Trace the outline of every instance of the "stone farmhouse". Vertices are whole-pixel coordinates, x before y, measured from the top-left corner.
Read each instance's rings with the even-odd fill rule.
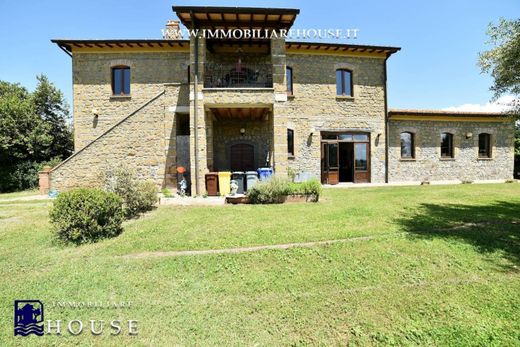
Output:
[[[401,48],[391,47],[330,43],[296,42],[280,37],[238,39],[234,38],[207,38],[202,33],[179,38],[179,23],[190,29],[258,29],[267,32],[290,29],[299,13],[299,9],[173,6],[179,21],[170,21],[164,39],[105,39],[101,40],[59,39],[51,40],[72,58],[74,132],[75,154],[41,176],[42,186],[62,190],[99,184],[100,174],[109,167],[123,165],[133,168],[142,179],[154,180],[158,187],[176,187],[179,180],[178,167],[185,167],[192,195],[205,194],[205,175],[209,172],[256,170],[261,167],[271,167],[276,175],[295,177],[298,181],[316,176],[325,184],[360,183],[508,180],[513,178],[514,149],[514,121],[502,114],[413,110],[389,110],[387,102],[387,60]]]

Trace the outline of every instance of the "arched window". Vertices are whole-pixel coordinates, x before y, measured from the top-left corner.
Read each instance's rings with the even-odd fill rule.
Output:
[[[416,158],[415,157],[415,153],[414,134],[410,132],[402,132],[400,135],[401,154],[401,158],[410,159]]]
[[[491,135],[487,133],[481,133],[478,138],[479,142],[479,150],[478,154],[479,158],[491,158]]]
[[[441,157],[444,158],[453,158],[453,152],[454,154],[453,147],[453,135],[449,133],[442,133],[441,136]]]
[[[293,71],[292,67],[286,67],[286,71],[287,89],[287,94],[289,95],[293,95]]]
[[[352,73],[350,70],[344,69],[340,69],[336,70],[336,89],[337,95],[342,96],[353,96],[353,92]]]
[[[130,95],[130,67],[126,66],[116,66],[112,68],[112,92],[114,96],[123,95]]]

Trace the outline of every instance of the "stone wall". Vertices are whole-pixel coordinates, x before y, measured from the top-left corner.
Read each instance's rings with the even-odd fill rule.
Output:
[[[296,173],[308,173],[315,177],[319,178],[321,173],[320,162],[320,131],[362,131],[370,133],[371,143],[371,182],[385,182],[385,94],[384,58],[346,56],[342,55],[294,54],[287,54],[287,65],[293,68],[293,96],[289,98],[285,110],[287,117],[287,127],[294,130],[295,156],[289,159],[289,167]],[[336,80],[335,73],[337,68],[347,68],[353,72],[353,97],[336,97]]]
[[[65,190],[80,186],[95,186],[100,184],[100,177],[108,166],[123,165],[135,170],[141,178],[154,180],[157,185],[175,185],[176,154],[175,147],[175,112],[188,112],[189,96],[187,68],[189,60],[189,52],[133,52],[115,53],[105,52],[73,54],[73,78],[75,154],[50,172],[50,184],[53,189]],[[113,96],[111,86],[111,68],[118,65],[125,65],[131,67],[131,96]],[[97,117],[93,116],[96,109]]]
[[[225,119],[213,121],[213,170],[226,171],[230,171],[230,146],[234,144],[243,143],[254,145],[254,152],[255,168],[264,167],[266,164],[266,158],[268,157],[272,142],[272,131],[269,120],[233,119]],[[241,127],[245,129],[245,133],[241,136],[240,132]]]
[[[453,121],[389,120],[389,182],[422,181],[463,181],[486,180],[503,180],[512,179],[513,175],[514,151],[513,147],[514,135],[514,125],[512,121],[487,122],[471,121]],[[401,159],[400,150],[400,132],[413,132],[415,140],[415,159]],[[479,132],[491,134],[492,154],[492,159],[478,159],[478,136]],[[454,159],[441,158],[440,147],[442,131],[453,134],[454,150]],[[467,139],[469,132],[472,136]]]
[[[131,112],[164,89],[164,83],[185,83],[186,86],[179,95],[179,100],[176,100],[174,105],[189,105],[187,82],[188,78],[187,71],[189,56],[187,52],[156,52],[138,53],[134,52],[118,53],[108,53],[74,53],[72,61],[73,75],[73,83],[74,139],[76,151],[85,146]],[[113,96],[111,86],[111,66],[124,65],[131,67],[131,96]],[[93,110],[97,110],[98,117],[94,117]]]

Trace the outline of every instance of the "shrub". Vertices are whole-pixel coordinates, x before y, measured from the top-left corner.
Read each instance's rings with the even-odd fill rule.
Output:
[[[166,187],[164,187],[161,191],[161,192],[165,198],[169,198],[174,196],[170,190]]]
[[[290,184],[291,194],[299,194],[304,195],[310,197],[312,201],[317,202],[322,192],[322,187],[320,182],[317,178],[312,178],[312,179],[305,181],[301,183],[294,183]]]
[[[158,200],[157,195],[157,189],[154,183],[150,181],[142,182],[137,180],[135,172],[123,166],[107,170],[104,175],[104,190],[115,193],[123,199],[123,206],[125,214],[128,218],[134,217],[140,213],[151,210]]]
[[[124,219],[124,215],[122,207],[123,202],[121,198],[115,194],[98,189],[90,189],[83,188],[61,193],[55,200],[50,212],[50,219],[54,227],[58,238],[64,241],[76,244],[94,242],[100,239],[118,236],[122,231],[122,223]]]
[[[248,190],[247,194],[251,203],[256,204],[264,204],[279,203],[283,202],[283,198],[291,193],[291,191],[288,180],[274,176],[266,181],[261,181],[255,184],[252,188]]]

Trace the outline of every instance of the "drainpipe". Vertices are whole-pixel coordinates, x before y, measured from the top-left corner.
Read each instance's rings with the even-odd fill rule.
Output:
[[[385,123],[385,183],[389,183],[389,172],[388,174],[389,166],[389,136],[388,138],[389,132],[388,108],[387,87],[387,61],[389,57],[387,53],[384,63],[384,101]]]
[[[195,50],[194,52],[195,56],[194,63],[194,82],[193,80],[194,88],[194,149],[195,153],[194,157],[195,161],[195,189],[196,195],[200,195],[199,186],[199,169],[198,136],[198,89],[199,59],[198,55],[199,51],[199,38],[197,33],[195,37]],[[191,18],[192,24],[192,29],[195,29],[195,21],[194,16],[192,11],[190,11]]]

